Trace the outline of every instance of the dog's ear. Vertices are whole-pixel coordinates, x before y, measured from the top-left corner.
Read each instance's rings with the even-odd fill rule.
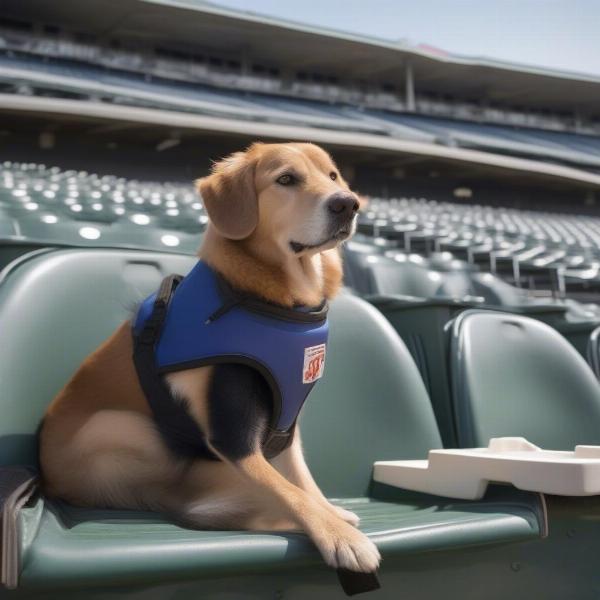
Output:
[[[256,228],[258,221],[258,203],[255,185],[255,178],[256,160],[250,157],[247,152],[237,152],[214,164],[210,175],[196,181],[196,187],[202,199],[210,220],[219,233],[230,239],[238,240],[248,237]]]

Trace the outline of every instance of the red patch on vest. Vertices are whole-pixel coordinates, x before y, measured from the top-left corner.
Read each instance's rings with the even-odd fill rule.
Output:
[[[303,377],[303,384],[311,383],[322,377],[324,369],[326,345],[324,343],[319,345],[305,348],[304,354]]]

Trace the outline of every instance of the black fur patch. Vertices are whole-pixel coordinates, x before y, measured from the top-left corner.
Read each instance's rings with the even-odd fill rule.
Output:
[[[270,420],[272,408],[272,392],[266,380],[256,369],[242,364],[218,364],[213,367],[213,374],[208,397],[210,437],[210,445],[223,456],[232,461],[239,460],[252,454],[263,442]]]

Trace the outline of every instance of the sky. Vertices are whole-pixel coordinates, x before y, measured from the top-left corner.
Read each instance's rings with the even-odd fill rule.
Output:
[[[600,0],[213,0],[213,3],[308,24],[392,40],[404,40],[412,44],[424,44],[462,55],[492,58],[513,62],[590,74],[600,76]]]

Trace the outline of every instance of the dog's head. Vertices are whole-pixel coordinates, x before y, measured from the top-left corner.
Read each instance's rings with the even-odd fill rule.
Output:
[[[320,147],[308,143],[266,144],[257,143],[214,164],[211,174],[197,181],[197,186],[213,226],[220,235],[233,240],[246,240],[279,253],[298,256],[314,254],[334,247],[354,233],[356,216],[359,205],[358,197],[350,190],[330,156]]]

